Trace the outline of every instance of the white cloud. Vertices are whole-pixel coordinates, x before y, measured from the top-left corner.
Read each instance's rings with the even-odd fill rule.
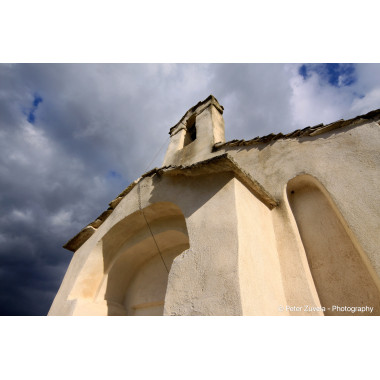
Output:
[[[12,210],[9,216],[9,219],[14,222],[19,222],[30,223],[34,221],[32,210],[21,210],[16,209]]]
[[[372,110],[379,109],[380,107],[380,86],[377,88],[375,88],[367,93],[363,98],[358,98],[353,101],[351,108],[351,113],[357,115],[366,113]]]
[[[57,212],[50,217],[51,224],[55,227],[66,228],[71,225],[72,221],[72,215],[73,211],[72,210],[68,210],[62,209]]]
[[[321,123],[327,124],[342,118],[351,118],[368,112],[374,109],[380,108],[380,65],[355,64],[357,80],[352,85],[338,87],[330,85],[327,81],[322,81],[319,75],[315,72],[311,72],[309,77],[305,80],[297,74],[297,66],[294,66],[292,76],[290,80],[293,92],[291,99],[293,124],[299,128],[303,128],[309,125],[311,126]]]
[[[326,123],[332,122],[342,117],[350,103],[350,96],[344,89],[325,84],[320,81],[318,74],[313,72],[306,81],[300,76],[294,76],[291,80],[291,84],[293,92],[291,99],[293,123],[296,128],[303,128],[307,126],[312,126],[321,122]]]

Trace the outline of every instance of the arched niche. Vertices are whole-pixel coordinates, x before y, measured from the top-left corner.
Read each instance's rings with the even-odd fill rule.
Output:
[[[98,243],[89,257],[85,266],[80,275],[70,298],[82,301],[83,314],[118,315],[163,315],[164,304],[169,272],[174,258],[189,248],[189,238],[184,216],[178,206],[170,202],[158,202],[123,219],[110,229]]]
[[[368,261],[365,256],[336,206],[330,197],[326,189],[313,177],[309,175],[300,175],[289,181],[287,187],[287,194],[290,206],[294,215],[307,258],[316,289],[322,306],[325,307],[324,315],[352,315],[352,313],[334,309],[334,306],[363,307],[368,306],[374,308],[372,313],[368,312],[365,315],[380,315],[380,294],[370,267]],[[353,315],[363,315],[362,313],[357,313]]]

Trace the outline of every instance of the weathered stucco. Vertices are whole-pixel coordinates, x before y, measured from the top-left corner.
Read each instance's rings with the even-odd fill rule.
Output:
[[[210,96],[189,110],[170,132],[171,138],[163,166],[146,173],[116,197],[105,212],[64,246],[75,253],[48,315],[353,315],[349,312],[326,310],[333,305],[352,307],[373,307],[372,312],[358,313],[354,315],[380,315],[380,141],[379,110],[350,120],[312,127],[286,135],[271,135],[247,141],[224,142],[223,108],[214,97]]]

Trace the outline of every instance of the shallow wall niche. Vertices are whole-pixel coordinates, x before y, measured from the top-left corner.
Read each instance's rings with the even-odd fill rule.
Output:
[[[184,216],[178,206],[170,202],[159,202],[128,216],[111,228],[98,243],[91,260],[87,264],[76,287],[75,294],[79,307],[76,314],[93,315],[163,315],[164,304],[169,272],[174,258],[189,248],[189,239]],[[97,276],[91,277],[100,279],[95,283],[93,279],[91,292],[83,285],[87,283],[88,274],[98,272]]]
[[[290,180],[287,186],[287,196],[298,227],[316,289],[322,306],[326,308],[324,315],[352,315],[352,313],[335,311],[332,306],[369,306],[374,308],[372,313],[363,313],[367,315],[380,315],[380,293],[366,264],[364,254],[354,241],[342,216],[325,189],[315,178],[309,175],[301,175]]]

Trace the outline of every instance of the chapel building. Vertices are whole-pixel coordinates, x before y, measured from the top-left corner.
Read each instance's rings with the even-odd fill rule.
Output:
[[[248,140],[225,141],[225,128],[222,107],[212,95],[192,107],[170,131],[170,141],[162,167],[151,170],[132,183],[109,204],[109,208],[63,246],[75,253],[50,310],[49,315],[263,315],[380,315],[380,109],[348,120],[339,120],[327,125],[322,124],[285,134],[273,134]]]

